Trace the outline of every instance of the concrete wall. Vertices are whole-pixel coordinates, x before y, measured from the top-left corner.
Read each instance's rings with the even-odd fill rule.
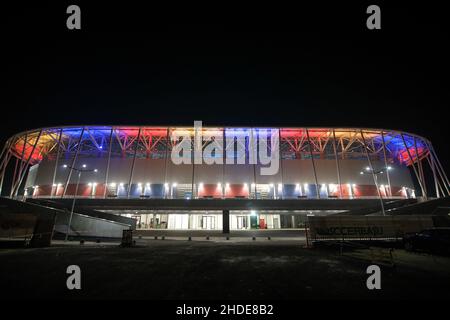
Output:
[[[108,221],[94,217],[74,213],[71,224],[69,235],[73,235],[90,237],[121,238],[123,230],[126,230],[130,228],[128,225],[112,221]],[[55,226],[55,232],[66,233],[70,215],[70,212],[64,212],[57,215]]]

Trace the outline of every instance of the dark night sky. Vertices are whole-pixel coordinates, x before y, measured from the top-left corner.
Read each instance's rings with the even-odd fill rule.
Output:
[[[191,125],[194,120],[203,120],[204,125],[307,126],[334,126],[377,127],[410,131],[431,138],[442,160],[450,157],[445,138],[449,119],[443,115],[449,104],[449,52],[444,8],[406,5],[396,8],[380,4],[382,12],[382,30],[368,31],[365,26],[367,5],[351,5],[307,7],[256,6],[251,8],[231,5],[180,8],[172,3],[172,8],[104,5],[98,7],[75,1],[82,9],[82,31],[68,31],[65,25],[67,4],[43,5],[31,8],[25,5],[3,10],[2,51],[7,54],[2,60],[1,73],[6,84],[2,86],[1,103],[1,141],[17,131],[44,126],[78,124],[106,124]]]

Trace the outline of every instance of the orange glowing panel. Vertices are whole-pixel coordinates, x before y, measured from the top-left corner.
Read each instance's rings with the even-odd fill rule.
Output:
[[[204,184],[200,186],[199,185],[198,193],[198,197],[201,198],[208,197],[217,198],[221,198],[222,196],[222,185],[218,184]]]
[[[231,184],[226,186],[225,191],[225,197],[228,198],[248,198],[249,196],[249,189],[247,185],[245,184]]]

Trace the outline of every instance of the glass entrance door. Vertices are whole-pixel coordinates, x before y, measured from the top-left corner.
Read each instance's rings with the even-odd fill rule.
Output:
[[[237,216],[237,229],[247,229],[248,227],[248,221],[247,216]]]
[[[211,216],[202,216],[202,229],[209,229],[207,230],[215,229],[215,218],[217,217]]]

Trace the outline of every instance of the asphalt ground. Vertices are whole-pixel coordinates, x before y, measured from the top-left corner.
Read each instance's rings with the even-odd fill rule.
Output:
[[[418,253],[410,253],[397,248],[393,253],[394,267],[389,261],[386,249],[347,248],[343,251],[333,247],[315,248],[305,248],[303,241],[281,240],[230,241],[142,240],[135,247],[123,248],[116,243],[104,243],[86,242],[82,245],[77,242],[55,242],[51,248],[13,248],[0,250],[0,286],[8,298],[17,299],[29,298],[48,299],[177,299],[185,300],[196,299],[216,300],[233,299],[388,299],[450,299],[447,293],[450,286],[450,258]],[[368,290],[366,284],[367,277],[366,268],[374,263],[381,267],[381,290]],[[81,290],[68,290],[66,285],[67,275],[66,270],[69,265],[78,265],[81,271]]]

